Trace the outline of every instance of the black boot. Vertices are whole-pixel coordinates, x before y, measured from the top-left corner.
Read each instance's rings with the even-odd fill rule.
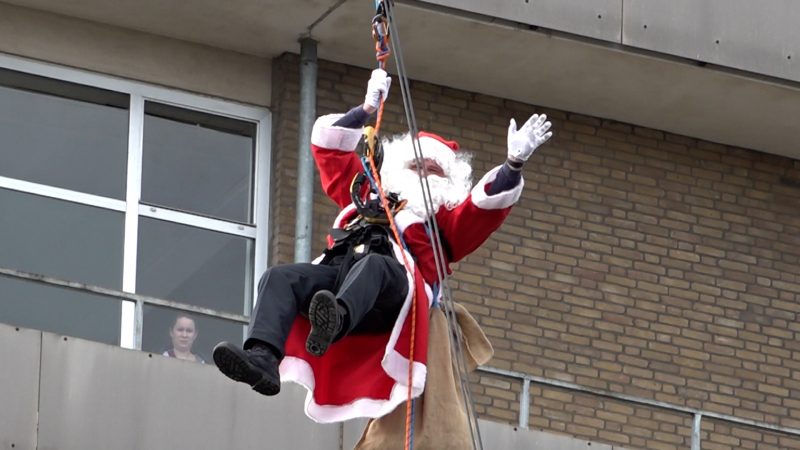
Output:
[[[221,342],[213,348],[213,359],[216,365],[223,374],[235,381],[248,384],[256,391],[264,395],[270,396],[278,394],[280,390],[279,360],[267,346],[261,345],[256,345],[246,351],[228,342]]]
[[[314,294],[310,303],[308,317],[311,324],[311,330],[306,342],[306,350],[311,354],[318,357],[323,355],[327,350],[330,345],[341,331],[345,318],[345,309],[339,305],[333,293],[326,290],[321,290]]]

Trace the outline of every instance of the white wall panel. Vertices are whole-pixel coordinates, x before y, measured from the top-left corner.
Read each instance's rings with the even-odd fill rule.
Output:
[[[596,0],[590,1],[576,0],[504,0],[486,1],[482,0],[433,0],[425,2],[527,24],[609,41],[619,42],[620,38],[622,11],[622,0]]]
[[[623,450],[625,448],[596,442],[573,438],[568,436],[527,429],[519,429],[508,425],[490,421],[480,420],[479,425],[484,445],[486,449],[520,449],[575,450]]]
[[[340,429],[338,425],[318,425],[306,418],[302,411],[304,395],[302,389],[295,385],[284,384],[282,393],[269,399],[252,391],[248,386],[228,380],[212,365],[201,366],[197,364],[131,350],[45,333],[43,337],[43,353],[39,439],[39,449],[80,450],[142,450],[253,449],[257,448],[334,450],[339,448]]]
[[[0,324],[0,449],[36,450],[36,418],[38,402],[40,354],[42,332]]]
[[[672,0],[668,1],[650,0],[624,0],[623,44],[715,64],[796,81],[800,80],[800,3],[795,0],[768,0],[757,2],[746,0]]]

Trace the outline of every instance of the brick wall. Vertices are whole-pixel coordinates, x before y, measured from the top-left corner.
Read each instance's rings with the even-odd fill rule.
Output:
[[[683,406],[800,428],[800,303],[800,161],[702,141],[655,130],[412,81],[411,89],[419,127],[450,137],[474,153],[475,177],[504,160],[508,117],[523,121],[534,111],[547,113],[554,125],[555,137],[535,154],[525,168],[525,192],[506,223],[485,245],[457,266],[451,284],[454,297],[474,312],[496,349],[493,366]],[[531,426],[632,448],[687,449],[692,417],[533,385],[531,408]],[[276,62],[275,167],[273,263],[291,262],[293,251],[298,82],[298,56],[286,54]],[[344,111],[362,101],[368,70],[320,61],[318,114]],[[484,418],[517,423],[519,382],[484,375],[474,386],[478,411]],[[703,441],[715,449],[755,448],[792,448],[787,437],[704,422]],[[322,249],[324,235],[337,209],[319,191],[315,200],[315,253]],[[406,130],[399,90],[394,88],[388,102],[383,134]]]

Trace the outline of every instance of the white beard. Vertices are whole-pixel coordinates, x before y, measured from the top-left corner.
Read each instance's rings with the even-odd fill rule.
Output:
[[[408,168],[415,160],[410,136],[406,134],[383,143],[384,157],[381,172],[381,180],[384,191],[398,194],[399,198],[407,201],[405,208],[420,217],[428,218],[420,177],[416,170]],[[430,189],[431,211],[435,214],[442,205],[451,210],[462,203],[467,197],[471,188],[471,167],[469,163],[470,155],[462,152],[457,153],[443,146],[428,146],[422,149],[422,153],[425,158],[434,159],[448,177],[441,177],[430,174],[427,178],[427,183]]]

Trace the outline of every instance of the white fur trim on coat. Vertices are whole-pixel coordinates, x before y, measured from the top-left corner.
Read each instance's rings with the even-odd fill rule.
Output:
[[[512,206],[517,202],[521,195],[524,185],[524,180],[520,178],[520,182],[513,188],[493,195],[489,195],[485,193],[486,186],[494,181],[502,166],[497,166],[485,174],[482,178],[473,188],[471,194],[471,198],[473,203],[480,208],[485,209],[504,209]]]
[[[334,150],[349,151],[355,150],[362,135],[362,128],[350,128],[335,126],[332,125],[344,114],[330,114],[321,116],[316,120],[312,130],[311,139],[311,144],[322,148]]]
[[[398,232],[402,235],[404,234],[406,229],[411,225],[417,223],[424,223],[425,219],[417,215],[413,212],[407,209],[403,209],[394,215],[395,222],[398,228]]]
[[[308,417],[318,423],[334,423],[359,418],[375,418],[383,416],[391,412],[399,405],[406,401],[408,393],[408,388],[405,382],[396,382],[391,389],[389,399],[383,400],[364,398],[356,400],[350,404],[338,406],[317,404],[313,397],[314,381],[312,370],[308,363],[299,358],[287,357],[281,363],[281,377],[290,376],[293,381],[303,386],[308,390],[305,400],[304,410]],[[414,380],[412,382],[412,398],[419,397],[423,392],[426,373],[426,366],[415,361],[413,365]],[[407,364],[404,370],[408,370]]]

